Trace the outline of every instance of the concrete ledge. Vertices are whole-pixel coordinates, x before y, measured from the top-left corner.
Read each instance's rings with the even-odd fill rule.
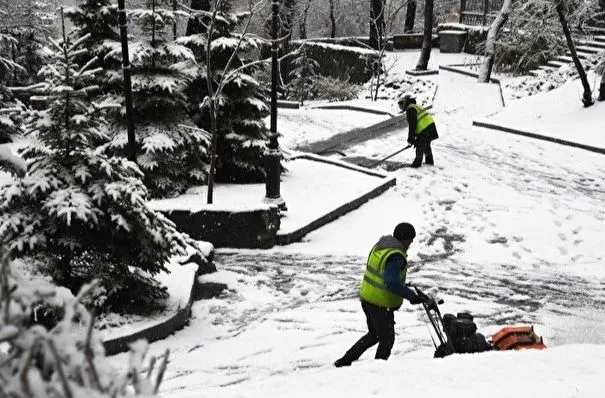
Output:
[[[387,115],[393,117],[397,116],[388,112],[375,109],[366,108],[359,106],[350,105],[336,104],[326,104],[324,105],[320,105],[312,107],[311,109],[317,109],[340,110],[347,110],[363,112],[374,114],[383,115]]]
[[[605,149],[582,144],[551,137],[507,127],[489,123],[477,121],[473,121],[473,125],[476,126],[500,131],[519,135],[542,140],[586,150],[598,153],[605,154]]]
[[[295,109],[299,109],[300,107],[300,103],[296,101],[292,101],[278,100],[277,103],[278,108]]]
[[[421,76],[434,75],[439,73],[439,71],[434,69],[428,69],[426,70],[406,70],[405,73],[412,76]]]
[[[301,151],[315,153],[319,154],[332,151],[340,147],[344,144],[350,144],[356,142],[361,142],[373,138],[378,134],[380,130],[384,130],[407,122],[404,114],[402,114],[365,128],[355,129],[342,133],[336,135],[326,140],[310,144],[298,149]]]
[[[441,65],[440,64],[439,69],[447,71],[464,75],[471,77],[478,78],[479,74],[475,72],[469,71],[459,67],[464,65]],[[500,80],[496,78],[490,78],[490,82],[496,83],[500,83]]]
[[[280,219],[278,207],[268,205],[263,209],[254,209],[234,211],[205,209],[193,212],[188,210],[178,210],[162,211],[162,213],[176,224],[179,230],[185,232],[195,239],[212,242],[215,247],[250,248],[269,248],[275,245],[275,232],[280,228]]]
[[[343,162],[330,161],[329,159],[321,159],[321,161],[349,169],[363,172],[367,174],[378,176],[385,178],[385,182],[372,190],[352,201],[344,204],[297,230],[287,233],[280,234],[278,231],[276,239],[278,245],[285,245],[299,241],[307,234],[331,222],[345,214],[359,207],[371,199],[377,197],[388,189],[396,184],[396,178],[392,177],[390,178],[381,173],[353,165],[342,164]],[[300,157],[306,157],[310,159],[319,160],[315,157],[311,157],[307,155],[303,155]]]
[[[193,278],[192,282],[189,286],[190,291],[188,301],[184,307],[179,309],[172,315],[162,321],[133,333],[103,341],[103,345],[105,349],[105,353],[109,356],[128,351],[131,343],[141,339],[145,339],[149,342],[153,342],[167,337],[186,326],[191,315],[191,306],[195,298],[197,279],[197,273],[193,273]]]
[[[407,33],[405,34],[393,35],[392,42],[393,40],[393,50],[410,49],[418,49],[422,47],[424,37],[424,33]],[[439,44],[439,36],[436,34],[432,34],[432,45],[438,48]]]

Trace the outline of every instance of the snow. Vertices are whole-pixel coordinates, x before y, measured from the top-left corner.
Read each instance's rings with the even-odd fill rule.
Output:
[[[284,199],[287,203],[288,210],[281,216],[279,234],[287,234],[306,226],[324,215],[382,185],[387,181],[386,174],[376,173],[372,175],[353,170],[362,170],[362,168],[334,160],[331,164],[302,157],[295,158],[285,163],[288,172],[282,175],[280,187]],[[263,210],[273,205],[265,203],[265,184],[217,184],[215,187],[213,204],[206,204],[206,186],[189,191],[195,192],[174,198],[150,201],[148,206],[154,210],[163,211],[183,210],[192,212],[207,211],[230,211],[234,212]]]
[[[605,382],[600,373],[605,357],[604,306],[605,300],[605,248],[601,242],[605,232],[604,198],[605,158],[600,154],[471,126],[473,121],[499,112],[504,108],[497,84],[477,84],[474,79],[440,70],[439,76],[425,77],[439,84],[433,110],[440,137],[434,144],[436,166],[397,170],[387,175],[397,178],[397,185],[365,205],[304,237],[302,242],[262,251],[219,249],[216,254],[217,273],[200,277],[204,281],[224,282],[230,287],[217,298],[194,303],[192,325],[166,340],[150,345],[154,354],[170,348],[172,358],[160,393],[173,397],[223,397],[342,396],[355,397],[404,395],[430,397],[454,396],[519,397],[601,397]],[[546,350],[457,355],[441,360],[432,359],[433,347],[422,311],[407,304],[395,313],[397,339],[389,361],[373,361],[373,348],[349,368],[334,368],[332,364],[367,328],[356,294],[367,253],[379,236],[391,233],[395,223],[404,220],[414,223],[418,234],[410,249],[408,279],[443,299],[442,312],[472,311],[480,331],[488,337],[505,325],[532,324],[548,345]],[[293,167],[281,184],[290,218],[303,212],[295,203],[303,196],[309,209],[315,206],[312,195],[291,187],[292,180],[311,177],[317,169]],[[379,158],[405,145],[400,131],[347,149],[346,154]],[[569,93],[561,89],[560,95],[550,94],[549,102],[506,103],[529,114],[561,109]],[[601,103],[584,112],[576,95],[567,105],[585,116],[592,112],[585,125],[587,134],[597,134],[602,130],[596,122]],[[464,63],[463,56],[432,52],[432,69],[441,64]],[[390,53],[401,66],[415,63],[417,52]],[[334,180],[329,192],[336,197],[349,188],[352,182]],[[570,125],[551,123],[548,128],[549,135],[567,130]],[[392,158],[407,163],[414,157],[410,150]],[[124,355],[114,357],[115,364],[125,364]],[[306,135],[305,140],[322,139]],[[288,140],[285,127],[283,145]]]
[[[287,148],[295,148],[326,139],[340,133],[346,132],[356,128],[364,128],[380,122],[389,119],[390,115],[383,115],[346,110],[315,109],[304,106],[301,110],[289,109],[278,109],[278,132],[282,135],[279,139],[279,144]],[[270,126],[270,116],[265,119],[266,126]],[[354,104],[352,101],[344,104]]]
[[[568,82],[561,87],[548,92],[528,97],[512,102],[501,112],[488,118],[478,120],[485,122],[545,136],[583,144],[598,148],[605,149],[605,138],[603,134],[603,129],[595,128],[602,120],[602,116],[605,111],[605,102],[596,102],[592,106],[585,108],[581,102],[583,89],[579,80],[575,79]],[[598,87],[598,79],[593,73],[589,73],[588,77],[592,87]],[[596,92],[592,94],[596,97]]]
[[[436,166],[397,170],[386,175],[397,178],[397,185],[358,209],[305,236],[302,242],[265,250],[218,250],[215,259],[219,272],[198,279],[226,283],[229,288],[218,297],[194,303],[190,325],[169,338],[150,344],[150,355],[171,349],[170,362],[159,393],[174,398],[199,397],[355,397],[408,395],[426,397],[602,397],[605,381],[600,373],[605,359],[605,268],[605,208],[605,159],[603,155],[529,138],[473,127],[471,121],[493,115],[504,118],[509,109],[518,109],[518,123],[530,123],[533,114],[542,116],[543,134],[572,134],[584,144],[602,131],[602,102],[584,110],[572,88],[564,87],[539,100],[529,99],[504,105],[497,85],[475,83],[474,79],[442,71],[436,76],[425,77],[439,84],[433,109],[440,137],[434,144]],[[488,337],[504,325],[531,324],[546,343],[547,350],[456,355],[440,360],[432,359],[433,347],[422,311],[406,303],[395,315],[396,342],[389,361],[375,361],[373,347],[349,368],[335,369],[332,364],[367,330],[357,295],[366,255],[379,236],[389,234],[402,219],[414,223],[418,234],[410,249],[408,279],[445,300],[441,312],[472,311],[480,331]],[[335,202],[382,179],[341,170],[337,179],[315,163],[300,158],[287,164],[291,172],[282,179],[282,194],[289,209],[283,224],[320,210],[314,196],[321,189]],[[301,121],[280,127],[286,148],[318,140],[339,129],[341,111],[323,111],[325,131],[317,135]],[[244,187],[216,186],[216,207],[237,206],[228,199],[237,195],[238,208],[257,208],[265,193],[263,184]],[[347,149],[347,154],[379,158],[406,144],[400,131]],[[170,288],[172,299],[185,299],[192,271],[188,267],[175,269]],[[396,63],[396,73],[414,67],[418,51],[388,53]],[[464,61],[465,55],[432,52],[429,68]],[[179,206],[192,211],[206,206],[180,199],[174,202],[153,202],[150,206]],[[117,367],[128,367],[127,355],[121,354],[110,359]],[[408,150],[393,159],[409,163],[414,155]],[[296,119],[310,110],[279,112]],[[364,127],[366,112],[353,124]],[[316,186],[299,184],[313,179]]]

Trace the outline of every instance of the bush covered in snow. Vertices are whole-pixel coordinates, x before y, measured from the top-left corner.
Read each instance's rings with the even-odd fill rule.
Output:
[[[120,374],[112,368],[105,357],[102,342],[93,329],[94,318],[82,305],[89,291],[94,288],[94,282],[83,286],[75,299],[70,293],[66,293],[43,281],[25,281],[11,270],[7,253],[2,251],[0,263],[0,397],[67,397],[76,398],[142,396],[156,396],[166,367],[168,351],[159,366],[154,370],[155,359],[151,360],[151,365],[142,375],[147,345],[141,342],[133,345],[130,362],[126,371]],[[55,325],[44,327],[32,316],[38,307],[54,307],[63,309]]]
[[[95,87],[86,85],[99,70],[92,67],[93,61],[81,68],[73,61],[84,52],[81,47],[85,37],[75,44],[52,42],[55,51],[52,62],[40,70],[45,82],[28,88],[47,101],[46,109],[40,110],[25,109],[22,114],[25,133],[31,137],[31,143],[21,153],[27,161],[27,175],[4,186],[0,193],[0,244],[6,247],[12,258],[29,256],[40,259],[48,273],[59,283],[76,293],[84,283],[95,277],[101,277],[101,302],[95,306],[105,309],[110,305],[114,311],[126,310],[140,302],[146,303],[165,296],[165,292],[150,277],[164,269],[169,256],[176,254],[186,255],[191,242],[190,238],[178,232],[171,221],[147,208],[147,190],[141,181],[142,175],[137,165],[123,158],[109,157],[95,146],[109,140],[102,113],[113,104],[91,102],[89,97],[94,96]]]

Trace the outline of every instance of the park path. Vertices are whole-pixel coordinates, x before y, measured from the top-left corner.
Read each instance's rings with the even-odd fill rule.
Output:
[[[418,229],[423,231],[410,260],[410,280],[424,288],[437,287],[446,313],[469,309],[475,314],[480,331],[489,333],[504,324],[533,323],[550,346],[574,343],[605,344],[602,325],[605,320],[605,275],[595,270],[605,259],[602,240],[605,217],[604,203],[605,157],[571,148],[471,127],[476,114],[496,111],[501,105],[491,86],[482,87],[480,96],[461,95],[477,89],[464,78],[441,73],[434,111],[441,137],[435,144],[436,167],[397,170],[398,187],[371,202],[400,197],[415,201],[423,218]],[[329,365],[364,331],[356,292],[366,256],[357,254],[330,254],[330,248],[360,233],[359,229],[346,228],[347,219],[356,218],[359,225],[387,208],[369,204],[325,227],[309,236],[304,253],[282,248],[264,251],[218,250],[215,261],[220,275],[231,288],[216,299],[194,303],[191,325],[170,338],[151,344],[155,353],[171,347],[171,361],[161,393],[173,396],[192,396],[201,392],[229,396],[229,387],[242,385]],[[431,356],[432,347],[421,311],[406,305],[396,315],[397,340],[393,356],[420,352]],[[392,134],[354,148],[363,154],[369,148],[386,153],[400,145],[401,137]]]

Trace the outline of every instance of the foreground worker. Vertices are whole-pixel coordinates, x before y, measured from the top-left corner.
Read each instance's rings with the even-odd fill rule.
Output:
[[[425,164],[434,165],[434,160],[430,142],[438,138],[437,130],[432,115],[425,109],[417,104],[415,98],[409,95],[406,95],[399,99],[398,104],[401,110],[405,112],[409,128],[407,142],[416,148],[416,156],[410,167],[419,168],[421,165],[424,156]]]
[[[407,267],[407,251],[416,235],[414,227],[406,222],[398,224],[395,228],[392,236],[383,236],[373,247],[368,258],[365,272],[360,291],[361,305],[366,317],[368,332],[355,343],[344,355],[333,364],[337,367],[348,366],[356,360],[369,348],[378,343],[375,358],[386,360],[390,355],[395,340],[394,321],[394,313],[402,304],[404,298],[413,304],[421,304],[422,300],[413,290],[405,286]]]

